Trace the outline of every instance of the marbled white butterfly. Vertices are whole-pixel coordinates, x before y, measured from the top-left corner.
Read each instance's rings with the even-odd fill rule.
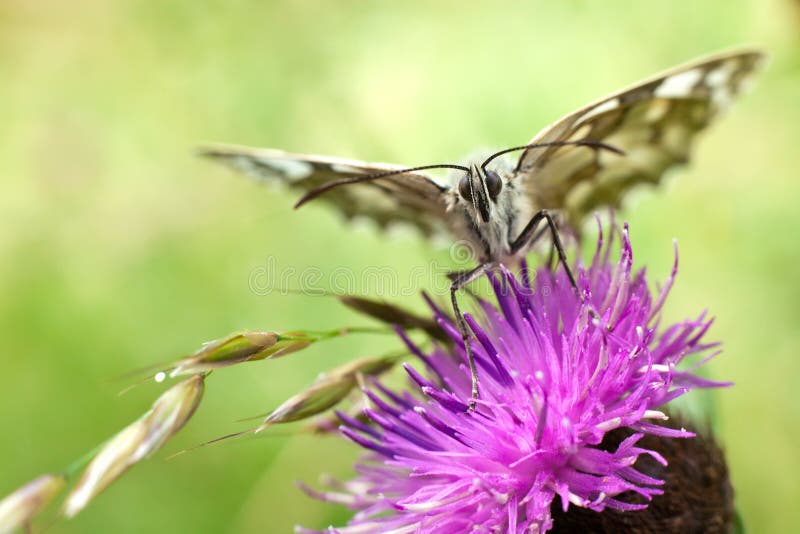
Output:
[[[501,262],[512,261],[523,255],[545,231],[549,231],[561,262],[574,284],[558,234],[558,227],[565,224],[577,229],[583,217],[600,206],[617,207],[624,193],[639,182],[657,183],[668,167],[687,162],[693,139],[743,90],[763,62],[763,54],[753,49],[719,54],[681,66],[589,104],[546,127],[524,146],[510,148],[464,165],[443,164],[409,168],[401,166],[230,145],[206,146],[201,153],[263,180],[282,182],[303,194],[296,207],[317,197],[329,202],[347,217],[362,216],[370,218],[383,227],[396,222],[409,223],[427,235],[439,230],[448,230],[454,237],[471,244],[480,260],[477,267],[456,276],[451,286],[451,300],[467,350],[473,382],[473,400],[478,397],[478,383],[466,326],[456,300],[456,292]],[[458,171],[451,185],[442,184],[424,171],[435,168],[448,168]],[[514,151],[522,151],[515,163],[499,157]]]

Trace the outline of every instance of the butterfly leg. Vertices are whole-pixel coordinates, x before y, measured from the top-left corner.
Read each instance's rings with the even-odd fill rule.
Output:
[[[470,273],[474,269],[467,269],[465,270],[455,271],[447,274],[448,279],[452,282],[454,282],[460,278]],[[477,294],[473,291],[467,286],[463,286],[462,288],[468,295],[474,298],[477,298]]]
[[[464,288],[495,267],[493,262],[484,263],[469,271],[459,273],[457,277],[452,281],[450,288],[451,300],[453,309],[456,319],[456,323],[464,345],[468,360],[472,384],[471,395],[469,406],[470,411],[474,410],[476,405],[476,401],[479,396],[478,376],[474,358],[469,338],[469,333],[467,324],[459,307],[456,294],[458,290]]]
[[[550,271],[554,271],[558,265],[558,261],[556,257],[556,248],[554,242],[551,242],[546,262],[547,267]],[[530,238],[529,243],[533,244],[538,242],[545,234],[549,232],[550,228],[546,226],[538,230],[538,232]]]
[[[568,264],[565,251],[559,235],[559,232],[551,214],[546,210],[543,209],[536,213],[511,245],[511,255],[516,254],[526,247],[536,242],[544,233],[544,231],[536,232],[537,228],[543,221],[547,223],[547,228],[542,230],[549,229],[553,240],[553,246],[564,269],[567,275],[571,285],[583,300],[572,272]]]

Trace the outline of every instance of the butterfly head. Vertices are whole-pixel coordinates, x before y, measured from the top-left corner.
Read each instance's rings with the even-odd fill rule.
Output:
[[[472,206],[474,210],[479,216],[483,223],[488,223],[492,215],[494,209],[494,205],[503,187],[503,180],[496,172],[485,168],[478,164],[470,164],[469,171],[459,180],[458,187],[459,196],[466,202]]]

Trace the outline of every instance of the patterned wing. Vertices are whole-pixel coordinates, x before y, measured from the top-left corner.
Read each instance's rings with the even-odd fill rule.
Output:
[[[436,183],[432,177],[419,172],[408,172],[336,188],[318,197],[334,205],[348,220],[359,215],[372,219],[383,229],[396,222],[408,223],[427,235],[446,229],[446,195],[449,189]],[[199,154],[222,162],[239,171],[269,183],[283,184],[303,194],[323,184],[339,179],[362,175],[374,174],[405,168],[396,165],[366,162],[313,155],[295,154],[272,149],[265,149],[228,145],[217,145],[202,148]]]
[[[520,157],[513,178],[524,183],[536,207],[564,210],[573,228],[578,229],[581,218],[603,204],[617,208],[624,193],[638,183],[657,183],[668,168],[688,161],[694,137],[720,113],[744,87],[765,58],[759,51],[740,51],[707,58],[682,66],[593,103],[552,124],[534,137],[531,143],[586,140],[601,141],[625,151],[626,155],[622,156],[606,151],[577,146],[570,146],[528,149]]]

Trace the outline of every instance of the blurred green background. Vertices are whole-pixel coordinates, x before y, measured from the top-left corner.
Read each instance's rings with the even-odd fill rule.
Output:
[[[83,0],[68,3],[6,0],[0,4],[0,478],[0,496],[42,472],[60,469],[137,417],[161,389],[147,384],[120,398],[115,395],[127,382],[109,380],[120,373],[191,352],[203,342],[242,328],[289,329],[365,324],[329,299],[253,292],[248,281],[272,256],[278,268],[363,269],[374,265],[396,268],[400,279],[432,258],[446,260],[448,252],[408,235],[388,239],[364,227],[347,228],[324,206],[291,211],[292,195],[263,188],[192,156],[193,147],[201,141],[224,141],[414,165],[457,160],[477,147],[502,147],[523,143],[547,123],[599,96],[696,56],[739,44],[757,44],[772,53],[772,62],[755,87],[699,144],[692,167],[673,173],[661,188],[634,194],[621,217],[631,222],[636,258],[656,280],[665,278],[672,263],[672,236],[681,242],[681,269],[667,313],[676,319],[708,308],[717,318],[710,337],[725,341],[725,353],[710,365],[712,376],[737,382],[736,388],[716,393],[719,436],[726,446],[741,513],[752,532],[787,532],[800,519],[800,401],[795,389],[800,366],[800,246],[800,179],[800,4],[788,0],[452,2],[296,2]],[[346,513],[306,498],[293,484],[298,478],[314,484],[322,471],[346,476],[356,451],[340,440],[292,436],[280,429],[265,439],[209,447],[167,462],[164,454],[139,466],[74,520],[56,525],[50,532],[237,532],[288,532],[295,523],[317,528],[345,519]],[[290,358],[232,368],[211,377],[202,409],[168,450],[174,451],[240,428],[234,420],[269,410],[334,363],[395,348],[394,338],[374,335],[332,341]]]

